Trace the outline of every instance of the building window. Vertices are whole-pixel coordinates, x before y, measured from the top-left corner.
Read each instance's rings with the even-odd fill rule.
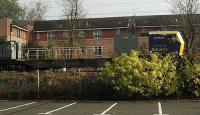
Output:
[[[17,30],[17,38],[20,38],[21,31],[18,29]]]
[[[53,40],[54,36],[55,38],[55,33],[53,32],[48,32],[47,35],[47,39],[49,40]]]
[[[102,37],[102,33],[101,30],[97,29],[98,30],[94,30],[93,33],[93,37],[96,39],[98,39]]]
[[[98,57],[102,57],[102,47],[100,46],[96,46],[94,50],[94,54],[96,58],[97,57],[98,59]]]
[[[84,38],[85,36],[85,31],[80,31],[79,33],[79,37]]]
[[[70,36],[70,32],[68,31],[64,31],[63,34],[63,38],[69,38]]]
[[[119,36],[120,34],[120,29],[117,29],[116,31],[116,35]]]
[[[39,39],[40,39],[40,33],[37,33],[37,34],[36,38]]]
[[[81,53],[86,53],[86,47],[81,47],[80,49]]]

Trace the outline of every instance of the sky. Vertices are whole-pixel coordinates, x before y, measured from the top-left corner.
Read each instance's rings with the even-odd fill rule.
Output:
[[[84,0],[83,4],[84,10],[85,8],[86,16],[87,18],[106,17],[126,16],[130,16],[134,15],[138,16],[147,15],[159,15],[170,14],[170,5],[163,0]],[[63,12],[62,6],[62,0],[39,0],[47,4],[48,8],[48,11],[45,17],[48,20],[64,19],[62,12]],[[38,0],[19,0],[19,3],[22,5],[29,5],[33,4],[33,3]]]

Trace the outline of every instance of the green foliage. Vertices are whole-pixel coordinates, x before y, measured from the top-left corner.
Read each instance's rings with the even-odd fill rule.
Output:
[[[77,76],[80,75],[73,70],[70,72],[71,74],[62,73],[51,71],[40,71],[40,95],[42,99],[98,99],[102,100],[121,99],[143,98],[164,97],[168,97],[177,95],[178,96],[190,98],[195,97],[200,97],[200,66],[194,58],[175,58],[168,55],[161,58],[154,54],[147,55],[146,57],[142,56],[136,51],[132,51],[129,55],[125,54],[115,58],[112,63],[106,63],[104,71],[99,74],[95,73],[87,73],[82,72],[80,77]],[[37,98],[37,72],[14,72],[0,71],[0,95],[1,99],[33,99]]]
[[[26,21],[30,24],[33,24],[34,21],[44,20],[45,17],[43,16],[46,14],[47,10],[47,5],[40,1],[38,1],[36,2],[30,6],[30,5],[21,6],[21,10],[22,8],[20,15],[20,20]]]
[[[44,20],[44,16],[47,11],[47,5],[44,4],[40,1],[36,2],[36,3],[31,5],[30,7],[30,5],[26,5],[22,6],[18,3],[18,0],[0,0],[0,16],[7,17],[13,20],[13,22],[17,23],[21,25],[26,25],[28,23],[33,24],[33,21]]]
[[[12,19],[18,19],[19,16],[21,11],[21,8],[17,2],[19,1],[17,0],[0,0],[0,15],[3,16],[8,17]]]
[[[166,56],[162,59],[157,56],[158,55],[152,54],[151,54],[149,59],[144,59],[140,58],[138,52],[134,51],[133,51],[128,55],[123,53],[120,57],[116,57],[113,61],[113,63],[107,63],[105,67],[105,69],[101,74],[101,76],[102,80],[106,81],[107,84],[111,84],[114,90],[118,92],[124,94],[122,93],[126,92],[128,96],[138,95],[145,96],[152,96],[165,95],[165,96],[173,94],[176,90],[177,89],[176,68],[176,63],[172,58],[172,57],[168,55]]]
[[[186,93],[183,95],[188,95],[193,94],[193,96],[198,97],[200,97],[200,64],[196,63],[196,61],[192,61],[187,59],[189,58],[185,58],[181,60],[177,68],[177,76],[179,80],[180,85],[179,86],[179,90],[181,90],[181,92]]]

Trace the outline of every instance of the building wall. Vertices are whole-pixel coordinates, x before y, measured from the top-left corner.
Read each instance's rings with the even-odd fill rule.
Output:
[[[11,25],[11,20],[7,18],[3,18],[1,19],[0,20],[0,40],[5,41],[14,41],[22,44],[26,44],[28,42],[27,39],[27,31],[24,29],[23,29],[20,27],[15,26]],[[18,37],[17,36],[17,31],[20,31],[20,38]]]
[[[102,37],[97,39],[93,37],[93,30],[84,30],[85,32],[85,37],[80,37],[79,34],[80,31],[76,31],[75,38],[77,38],[75,42],[76,46],[79,47],[91,47],[100,46],[111,49],[112,55],[114,55],[114,39],[117,33],[117,28],[112,28],[114,29],[102,29]],[[175,31],[179,30],[175,27],[171,28],[153,27],[153,26],[151,27],[136,27],[132,29],[134,30],[127,29],[129,28],[120,29],[120,35],[124,36],[128,36],[130,31],[131,32],[132,32],[134,36],[136,36],[138,39],[138,47],[139,49],[144,48],[148,49],[149,45],[149,40],[148,35],[149,31],[159,31],[166,30]],[[53,42],[51,42],[47,41],[47,33],[45,32],[40,32],[40,37],[39,39],[33,38],[43,47],[48,47],[50,43],[51,44],[52,44],[56,47],[65,47],[69,40],[69,38],[63,38],[63,32],[61,31],[57,32],[55,32],[55,38]],[[194,42],[196,43],[200,43],[200,38],[198,35]],[[36,34],[35,35],[36,37]]]
[[[102,57],[113,57],[114,53],[114,38],[116,34],[116,29],[107,29],[105,30],[101,30],[102,32],[102,37],[98,38],[94,38],[93,35],[93,30],[84,30],[85,32],[85,36],[83,37],[79,36],[79,32],[81,31],[76,31],[75,36],[76,40],[75,38],[74,43],[76,46],[77,47],[86,49],[87,54],[88,58],[93,57],[94,59],[95,55],[95,47],[101,47],[102,53]],[[58,31],[53,33],[55,33],[55,36],[52,41],[48,41],[47,36],[47,32],[43,32],[35,33],[34,35],[34,39],[36,43],[38,43],[39,46],[43,48],[58,47],[64,47],[69,46],[69,38],[64,38],[63,35],[63,31]],[[76,56],[80,57],[85,56],[79,50]],[[39,38],[36,37],[39,36]],[[38,34],[40,35],[37,35]]]
[[[77,38],[74,42],[74,45],[75,43],[77,47],[93,47],[100,46],[104,49],[107,49],[107,54],[105,55],[114,56],[114,38],[116,37],[117,33],[117,28],[112,28],[114,29],[102,29],[102,37],[97,39],[93,37],[93,30],[84,30],[85,32],[85,37],[80,37],[79,34],[80,31],[76,31],[75,36]],[[48,41],[47,38],[47,32],[35,32],[34,37],[35,43],[36,41],[39,45],[39,46],[44,48],[48,47],[66,47],[66,44],[69,43],[69,38],[64,38],[63,35],[63,31],[55,31],[55,36],[53,41]],[[134,30],[134,34],[138,39],[138,47],[139,49],[144,48],[142,47],[148,48],[148,36],[147,36],[149,31],[156,31],[160,29],[158,28],[137,28],[135,29]],[[128,28],[121,28],[120,31],[120,35],[123,36],[128,36],[130,31]],[[95,51],[91,50],[88,52],[92,54]],[[39,34],[39,39],[37,38],[37,34]],[[126,37],[121,37],[124,38]]]
[[[33,26],[29,25],[27,27],[28,32],[27,30],[27,36],[26,34],[27,38],[28,43],[29,42],[33,41]]]
[[[11,41],[16,41],[18,43],[24,44],[24,46],[27,42],[27,32],[18,28],[14,27],[12,27],[11,37]],[[20,36],[18,37],[17,35],[17,31],[20,31]]]
[[[78,42],[75,43],[79,45],[80,46],[85,45],[85,44],[81,44],[86,42],[84,41],[86,41],[90,44],[87,44],[88,46],[92,46],[94,45],[89,42],[91,41],[106,42],[103,40],[101,39],[107,39],[106,41],[109,41],[110,39],[114,39],[114,38],[116,34],[116,30],[115,29],[111,29],[109,30],[102,30],[102,37],[97,39],[93,37],[93,30],[83,30],[85,31],[85,35],[84,37],[80,37],[79,34],[80,31],[77,31],[75,34],[75,38],[76,38]],[[41,45],[43,45],[40,47],[43,47],[48,46],[44,43],[51,43],[49,42],[48,41],[47,36],[47,32],[35,32],[33,40],[36,41]],[[64,38],[63,35],[63,31],[56,31],[55,33],[54,31],[55,37],[53,39],[53,43],[57,46],[62,46],[60,47],[64,46],[64,43],[69,41],[69,38]],[[37,38],[37,34],[39,34],[39,38]],[[82,42],[83,40],[84,42]],[[94,42],[96,43],[98,42]]]
[[[10,28],[11,20],[7,18],[0,18],[0,40],[8,41],[10,37]]]

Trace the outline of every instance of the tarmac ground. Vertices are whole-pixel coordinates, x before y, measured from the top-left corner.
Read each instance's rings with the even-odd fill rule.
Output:
[[[200,101],[182,100],[178,100],[180,101],[159,101],[161,102],[155,101],[118,101],[114,102],[110,101],[104,102],[86,102],[67,101],[58,101],[60,102],[54,101],[0,101],[0,115],[200,115]]]

